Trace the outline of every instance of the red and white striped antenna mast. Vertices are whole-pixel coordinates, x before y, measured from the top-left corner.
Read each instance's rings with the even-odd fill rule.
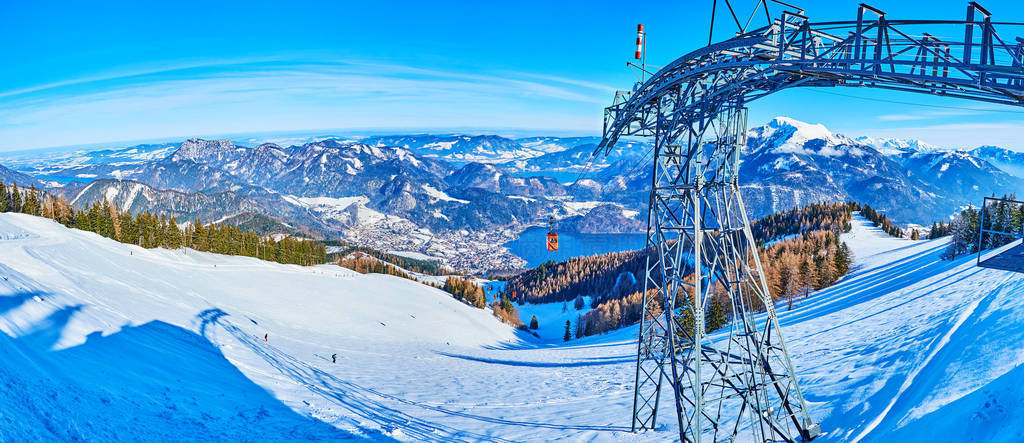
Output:
[[[645,40],[644,29],[643,24],[638,24],[637,27],[636,48],[635,57],[636,60],[642,60],[643,56],[643,52]]]
[[[639,60],[640,64],[638,65],[633,62],[627,62],[627,66],[637,67],[641,71],[640,76],[640,81],[642,82],[644,78],[644,74],[649,74],[646,69],[646,65],[645,61],[646,55],[646,34],[643,24],[637,24],[636,47],[634,60]]]

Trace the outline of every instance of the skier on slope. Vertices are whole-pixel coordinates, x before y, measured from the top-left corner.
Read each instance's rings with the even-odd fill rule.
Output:
[[[335,353],[336,354],[332,354],[332,363],[336,363],[337,354]]]
[[[265,337],[265,342],[268,342],[268,335],[270,334],[266,333],[264,339]]]

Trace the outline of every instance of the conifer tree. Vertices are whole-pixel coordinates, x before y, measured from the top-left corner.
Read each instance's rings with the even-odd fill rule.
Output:
[[[799,272],[803,280],[803,287],[814,287],[818,281],[818,277],[810,257],[806,257],[801,263]]]
[[[31,185],[30,190],[26,194],[24,207],[22,212],[26,213],[26,214],[39,216],[41,213],[41,204],[34,185]]]
[[[531,318],[529,326],[530,329],[535,330],[539,328],[538,321],[535,315],[531,317]]]
[[[577,311],[583,309],[585,302],[585,301],[582,296],[578,294],[574,300],[574,307]]]
[[[835,255],[835,267],[836,273],[840,276],[847,274],[849,272],[852,259],[852,253],[846,243],[844,241],[840,246]]]
[[[688,308],[682,310],[682,313],[676,318],[680,326],[680,330],[677,334],[678,339],[684,343],[691,343],[696,331],[696,324],[692,309],[688,307]]]
[[[951,225],[948,223],[938,222],[934,222],[930,231],[927,237],[929,239],[935,239],[950,235],[951,231]]]
[[[563,341],[568,342],[572,337],[570,329],[570,321],[566,319],[565,327],[565,331],[563,337]]]
[[[12,198],[10,212],[22,212],[22,202],[21,193],[18,188],[17,183],[14,183],[12,187]]]
[[[109,216],[112,222],[114,238],[119,241],[122,241],[123,237],[122,234],[121,219],[119,215],[115,204],[111,202],[108,206],[108,210]]]
[[[974,253],[978,251],[977,233],[978,231],[978,211],[971,207],[969,207],[960,213],[959,217],[951,222],[950,227],[951,240],[943,254],[943,258],[954,259],[965,254]]]
[[[0,182],[0,213],[4,212],[8,212],[9,201],[8,200],[7,188],[1,180]]]
[[[707,308],[705,311],[705,323],[707,332],[711,332],[718,329],[727,323],[726,316],[718,297],[712,297],[707,304]]]
[[[824,254],[818,254],[813,257],[815,271],[814,273],[818,279],[814,282],[814,287],[817,289],[821,289],[826,287],[831,284],[833,265]]]

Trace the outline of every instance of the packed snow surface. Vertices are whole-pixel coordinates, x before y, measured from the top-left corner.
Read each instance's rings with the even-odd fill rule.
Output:
[[[143,250],[22,214],[0,214],[0,381],[0,441],[93,439],[97,440],[296,440],[362,438],[426,441],[671,440],[677,432],[670,395],[663,395],[658,430],[630,434],[636,327],[562,344],[563,319],[576,316],[571,306],[523,306],[541,319],[540,341],[497,322],[487,311],[472,308],[420,283],[383,275],[360,275],[334,266],[300,267],[184,250]],[[856,253],[856,269],[836,285],[797,301],[791,311],[780,308],[780,320],[810,411],[827,433],[818,441],[1020,441],[1024,424],[1017,418],[1024,405],[1024,349],[1024,275],[974,267],[973,256],[947,262],[939,259],[944,241],[913,241],[889,238],[860,218],[843,238]]]

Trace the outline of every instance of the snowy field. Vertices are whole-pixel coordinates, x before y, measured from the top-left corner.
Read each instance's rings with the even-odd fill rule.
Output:
[[[190,251],[144,250],[21,214],[0,214],[0,395],[0,441],[53,440],[229,440],[388,439],[421,441],[672,440],[677,433],[670,396],[662,396],[660,429],[644,434],[630,434],[636,327],[564,344],[560,341],[564,320],[561,305],[521,307],[542,319],[542,341],[514,331],[483,311],[465,306],[440,291],[404,279],[378,275],[361,275],[330,265],[307,268]],[[827,433],[818,441],[1020,441],[1023,436],[1024,376],[1024,275],[974,267],[972,256],[953,262],[938,260],[944,241],[913,241],[889,238],[859,218],[844,239],[856,254],[857,268],[837,285],[796,302],[792,310],[779,312],[783,330],[813,416]]]

